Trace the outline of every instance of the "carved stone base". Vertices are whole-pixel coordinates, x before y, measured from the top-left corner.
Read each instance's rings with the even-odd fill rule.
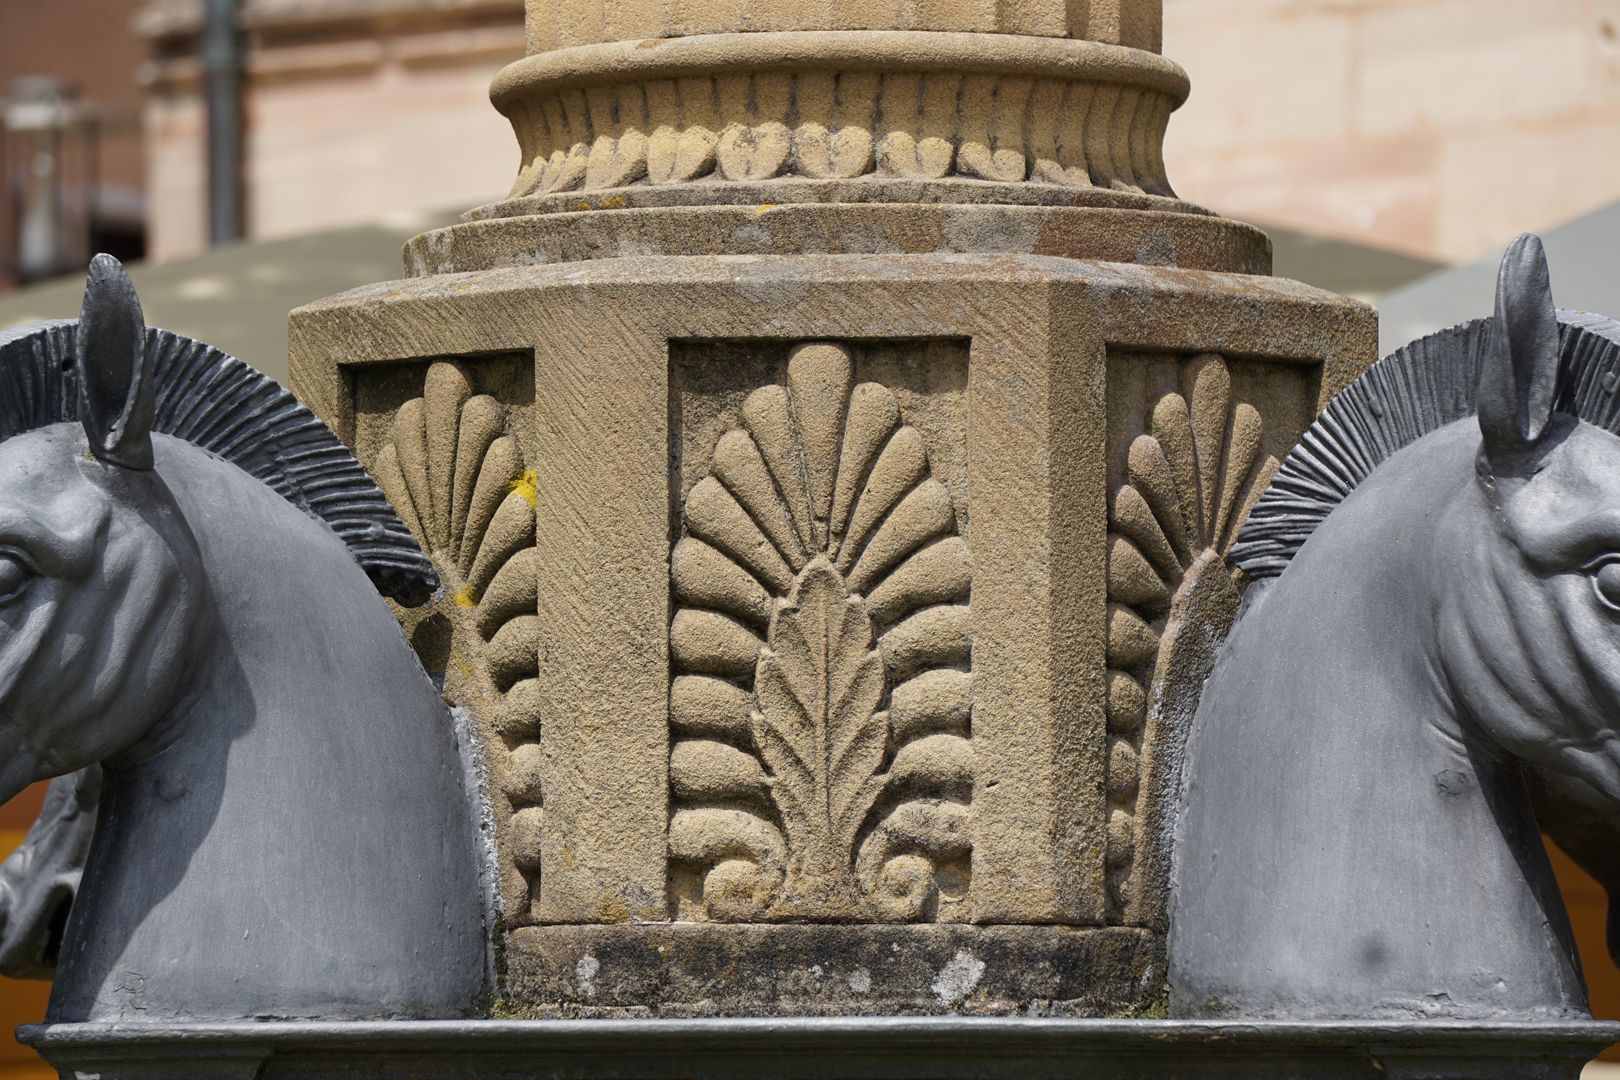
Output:
[[[151,1025],[46,1025],[21,1028],[21,1041],[36,1048],[67,1080],[306,1080],[365,1077],[369,1080],[888,1080],[1527,1080],[1577,1080],[1584,1063],[1620,1037],[1620,1024],[1591,1022],[1533,1024],[1345,1023],[1316,1024],[1034,1019],[857,1018],[853,1019],[729,1020],[514,1021]]]
[[[530,1010],[534,1015],[599,1016],[805,1015],[954,1013],[1090,1016],[1151,1013],[1164,1007],[1162,945],[1150,931],[1120,927],[1081,929],[1047,926],[688,925],[527,927],[514,932],[507,942],[508,996],[511,1001],[572,1003]]]
[[[507,932],[505,1006],[521,1015],[570,1015],[605,1007],[685,1013],[930,1011],[982,962],[980,981],[953,1006],[998,1013],[1130,1014],[1158,996],[1169,780],[1195,688],[1235,606],[1234,580],[1220,557],[1250,499],[1317,409],[1372,358],[1374,316],[1358,303],[1265,276],[1034,254],[641,255],[526,266],[518,229],[464,224],[444,240],[452,265],[489,267],[369,286],[293,313],[290,358],[296,390],[351,443],[431,551],[448,588],[407,630],[453,701],[467,710],[486,745]],[[1094,252],[1140,247],[1151,223],[1121,218],[1122,232],[1068,235]],[[865,969],[870,997],[824,989]]]

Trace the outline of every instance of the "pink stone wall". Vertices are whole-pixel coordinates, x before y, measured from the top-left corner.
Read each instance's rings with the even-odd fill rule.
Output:
[[[1189,70],[1193,98],[1172,120],[1167,148],[1170,175],[1180,194],[1236,217],[1279,224],[1446,261],[1469,259],[1523,231],[1543,229],[1620,198],[1620,0],[1166,0],[1164,53]]]
[[[481,0],[458,10],[428,3],[389,18],[344,18],[328,3],[326,17],[251,21],[255,7],[248,6],[245,160],[247,238],[268,239],[387,219],[392,215],[468,207],[504,196],[519,157],[509,124],[488,103],[488,86],[498,69],[523,55],[522,0]],[[207,247],[205,129],[193,27],[165,28],[151,42],[155,59],[148,66],[145,116],[151,213],[150,258],[164,262],[195,254]]]

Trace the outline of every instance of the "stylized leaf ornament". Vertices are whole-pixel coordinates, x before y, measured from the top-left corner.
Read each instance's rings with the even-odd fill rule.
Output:
[[[1181,364],[1179,386],[1160,392],[1144,403],[1143,429],[1124,448],[1124,482],[1113,495],[1107,560],[1108,622],[1107,634],[1109,755],[1106,775],[1110,809],[1105,858],[1112,915],[1125,918],[1145,890],[1132,886],[1144,870],[1137,847],[1157,834],[1143,809],[1142,778],[1151,752],[1148,722],[1159,696],[1159,671],[1196,668],[1196,661],[1164,664],[1181,643],[1184,628],[1208,621],[1199,615],[1221,604],[1235,604],[1234,572],[1225,560],[1243,520],[1279,465],[1263,448],[1264,425],[1258,409],[1234,395],[1231,368],[1223,357],[1206,353]]]
[[[949,489],[931,474],[919,431],[903,423],[895,393],[878,383],[853,384],[853,363],[842,346],[814,342],[793,351],[785,384],[757,388],[740,407],[741,424],[717,439],[707,475],[688,490],[670,572],[677,607],[671,626],[671,860],[701,876],[697,908],[677,909],[677,916],[737,920],[945,919],[965,910],[971,780],[970,566]]]
[[[430,609],[407,619],[408,632],[429,672],[443,677],[446,699],[470,712],[484,737],[503,873],[503,898],[509,921],[524,922],[540,876],[540,841],[545,812],[539,787],[537,557],[535,545],[536,484],[516,437],[508,429],[508,410],[494,396],[475,392],[472,374],[461,364],[439,360],[425,370],[422,394],[401,406],[371,468],[377,483],[432,559],[444,588]]]
[[[823,556],[817,556],[798,577],[786,604],[777,611],[756,668],[755,693],[759,708],[750,715],[754,742],[771,777],[771,791],[782,811],[794,857],[788,866],[790,895],[822,892],[825,906],[859,910],[849,859],[859,829],[883,787],[880,771],[888,738],[886,717],[878,712],[887,681],[880,654],[873,647],[871,624],[859,599],[851,596],[843,579]]]

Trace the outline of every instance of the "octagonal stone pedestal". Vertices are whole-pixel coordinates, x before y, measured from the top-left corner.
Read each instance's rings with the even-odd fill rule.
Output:
[[[402,614],[413,645],[482,738],[500,883],[501,1011],[528,1018],[925,1014],[1162,1016],[1170,795],[1197,690],[1236,609],[1241,583],[1223,557],[1249,505],[1320,405],[1374,359],[1375,317],[1363,304],[1271,277],[1267,238],[1175,197],[1162,161],[1164,127],[1188,90],[1184,72],[1158,53],[1159,0],[902,5],[785,0],[679,5],[530,0],[527,55],[499,74],[491,98],[513,124],[521,159],[509,196],[406,245],[406,277],[319,301],[292,314],[293,389],[354,448],[438,566],[445,589],[425,611]]]
[[[410,625],[419,652],[483,728],[504,874],[506,1007],[522,1015],[704,1015],[930,1011],[1136,1015],[1162,1004],[1166,793],[1188,702],[1237,599],[1219,554],[1271,464],[1372,353],[1373,319],[1361,304],[1270,277],[1037,255],[940,254],[629,257],[435,274],[363,288],[298,310],[292,326],[294,385],[365,461],[437,558],[447,582],[439,608]],[[792,728],[820,679],[846,688],[818,735]],[[826,773],[796,774],[793,760],[826,752]]]

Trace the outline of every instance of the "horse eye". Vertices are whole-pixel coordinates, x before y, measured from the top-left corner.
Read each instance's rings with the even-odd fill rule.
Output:
[[[20,595],[31,581],[34,575],[30,567],[14,555],[0,551],[0,603],[6,603]]]
[[[1620,560],[1611,560],[1602,564],[1592,576],[1594,589],[1600,601],[1615,611],[1620,612]]]

